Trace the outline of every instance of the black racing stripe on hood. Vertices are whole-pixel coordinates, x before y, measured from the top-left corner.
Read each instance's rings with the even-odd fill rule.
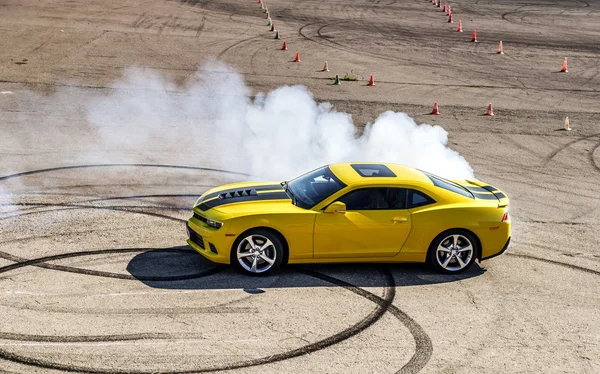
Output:
[[[234,188],[217,191],[209,194],[203,197],[203,198],[197,202],[201,203],[208,200],[223,194],[229,193],[233,193],[237,191],[246,190],[264,191],[269,190],[283,190],[283,187],[279,184],[275,184],[273,185],[262,185],[243,187]]]
[[[223,205],[241,202],[253,201],[276,200],[290,200],[289,196],[284,192],[272,192],[268,193],[264,193],[253,196],[243,196],[224,199],[215,199],[201,204],[197,206],[200,210],[205,211],[211,208]]]

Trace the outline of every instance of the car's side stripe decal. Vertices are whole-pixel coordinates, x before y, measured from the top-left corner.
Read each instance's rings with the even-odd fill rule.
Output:
[[[214,192],[209,194],[205,196],[197,202],[200,203],[205,202],[209,200],[219,196],[219,195],[242,190],[246,190],[251,189],[257,191],[279,190],[283,190],[282,186],[278,184],[272,185],[261,185],[245,187],[241,187],[223,190]]]
[[[255,196],[246,196],[236,197],[224,199],[214,199],[203,203],[197,206],[200,210],[204,211],[218,206],[235,203],[242,202],[250,201],[271,200],[290,200],[289,196],[284,192],[265,192],[267,193],[262,193]]]

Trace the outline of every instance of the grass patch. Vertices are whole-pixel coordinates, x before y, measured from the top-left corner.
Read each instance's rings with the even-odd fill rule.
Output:
[[[339,78],[341,82],[342,81],[358,81],[358,78],[354,76],[350,75],[346,75],[344,76]],[[330,77],[329,80],[335,80],[335,77]]]

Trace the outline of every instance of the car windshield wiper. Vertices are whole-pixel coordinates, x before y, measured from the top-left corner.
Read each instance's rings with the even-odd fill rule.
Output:
[[[292,190],[288,187],[288,183],[289,182],[285,181],[281,183],[286,193],[290,196],[292,200],[292,204],[295,205],[297,200],[295,196],[291,191]]]

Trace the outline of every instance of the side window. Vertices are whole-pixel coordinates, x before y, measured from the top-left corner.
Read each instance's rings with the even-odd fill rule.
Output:
[[[431,204],[435,202],[432,198],[419,191],[410,189],[412,190],[408,190],[407,196],[408,208],[414,208],[422,206]]]
[[[350,192],[337,200],[344,202],[347,210],[373,210],[396,209],[405,209],[406,194],[406,190],[399,188],[365,188]]]

